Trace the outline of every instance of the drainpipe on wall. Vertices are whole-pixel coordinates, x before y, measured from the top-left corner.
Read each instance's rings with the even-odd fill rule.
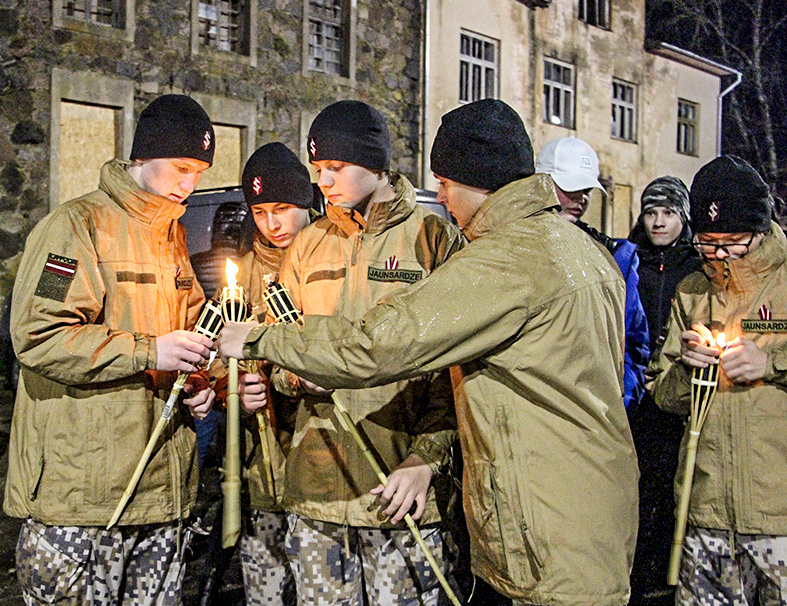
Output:
[[[422,55],[423,59],[422,74],[422,99],[421,122],[421,187],[425,189],[429,167],[429,158],[427,152],[428,146],[429,120],[428,116],[430,97],[429,91],[430,55],[430,1],[424,0],[423,5],[423,34],[422,38],[423,50]]]
[[[716,153],[718,157],[722,154],[722,122],[723,98],[735,88],[739,85],[742,79],[742,75],[740,71],[732,70],[736,78],[734,82],[719,94],[717,100],[717,118],[718,122],[717,127],[717,136]]]

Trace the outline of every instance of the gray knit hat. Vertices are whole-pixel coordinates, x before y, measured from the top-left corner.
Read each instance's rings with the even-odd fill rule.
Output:
[[[683,225],[688,223],[690,214],[689,195],[689,190],[681,179],[671,176],[663,176],[654,180],[646,186],[641,197],[641,213],[643,214],[651,208],[658,206],[670,208],[680,215]]]

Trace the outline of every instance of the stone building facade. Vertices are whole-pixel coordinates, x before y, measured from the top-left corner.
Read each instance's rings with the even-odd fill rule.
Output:
[[[199,100],[217,125],[217,156],[214,168],[206,172],[199,188],[236,185],[244,162],[258,145],[281,140],[306,159],[304,139],[310,121],[323,107],[339,99],[362,99],[386,114],[394,142],[394,168],[417,180],[419,160],[421,41],[421,3],[417,0],[7,0],[0,2],[0,299],[9,294],[25,238],[36,222],[61,201],[96,188],[99,166],[112,156],[129,157],[135,123],[141,109],[158,95],[173,92],[188,94]]]

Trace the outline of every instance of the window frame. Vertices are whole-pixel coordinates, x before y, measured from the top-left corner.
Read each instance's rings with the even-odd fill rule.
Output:
[[[255,0],[244,0],[244,10],[241,16],[244,25],[245,33],[243,45],[246,47],[241,50],[225,49],[218,46],[203,43],[201,35],[200,10],[201,5],[210,3],[197,0],[191,0],[191,54],[209,53],[216,58],[227,60],[241,61],[255,67],[257,66],[257,11],[253,9]],[[219,10],[219,28],[221,21],[221,14]],[[216,0],[219,5],[223,0]]]
[[[459,88],[458,103],[463,104],[487,98],[495,99],[499,98],[500,58],[500,41],[490,37],[463,29],[460,32],[459,65]],[[491,60],[486,57],[487,49],[492,49],[494,56]],[[482,57],[475,56],[476,45],[480,48]],[[465,52],[465,39],[468,43],[469,53]],[[488,90],[491,83],[492,91],[490,95]]]
[[[545,123],[570,129],[574,129],[576,118],[576,100],[577,96],[576,77],[576,65],[551,57],[544,57],[542,65],[543,71],[542,78],[543,82],[542,93],[542,119]],[[567,121],[561,114],[557,123],[553,119],[556,114],[550,110],[554,107],[555,94],[550,91],[558,91],[560,107],[569,112]],[[553,79],[550,73],[549,79],[546,73],[553,71],[553,65],[563,71],[570,70],[570,83],[566,83],[563,76],[558,80]],[[566,103],[565,94],[570,93],[570,102]],[[549,87],[550,94],[546,95]],[[547,71],[547,64],[551,65]]]
[[[105,37],[133,42],[135,33],[135,0],[112,0],[114,5],[123,13],[118,17],[119,25],[112,25],[97,22],[89,18],[82,18],[67,14],[67,9],[64,5],[66,0],[52,0],[51,6],[52,12],[52,25],[56,28],[68,29],[76,31]],[[100,0],[85,0],[85,16],[91,13],[91,7],[95,6]]]
[[[578,7],[577,17],[580,21],[588,25],[608,30],[611,30],[611,0],[578,0],[577,9]]]
[[[619,79],[613,77],[612,84],[612,97],[611,106],[612,112],[611,131],[610,131],[612,139],[633,143],[637,143],[638,139],[638,87],[636,84]],[[616,96],[616,89],[631,92],[631,100]],[[616,133],[616,123],[618,124],[621,130]],[[619,118],[616,122],[616,117]]]
[[[54,210],[59,205],[60,163],[60,139],[61,105],[62,101],[92,105],[98,105],[116,110],[116,148],[118,157],[128,158],[131,152],[134,130],[134,99],[135,85],[134,81],[87,72],[71,72],[58,67],[53,67],[51,76],[50,119],[50,155],[49,188],[50,210]]]
[[[357,7],[355,2],[350,0],[339,0],[340,8],[342,12],[340,20],[343,35],[340,49],[341,65],[338,73],[312,68],[312,23],[321,20],[316,18],[312,10],[312,2],[317,2],[321,0],[303,0],[303,38],[302,61],[302,72],[305,77],[313,76],[327,78],[337,79],[342,82],[347,81],[351,86],[355,86],[356,42],[355,38],[357,15]]]
[[[677,111],[676,148],[676,153],[683,155],[694,157],[699,157],[699,122],[700,104],[679,97]],[[684,117],[681,111],[682,107],[688,107],[692,109],[693,116],[689,118]],[[686,149],[686,144],[687,136],[690,136],[692,149]]]

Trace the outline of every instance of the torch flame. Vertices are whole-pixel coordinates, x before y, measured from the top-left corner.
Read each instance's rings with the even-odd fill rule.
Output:
[[[718,345],[721,349],[725,349],[727,344],[726,340],[726,336],[724,332],[720,332],[716,338],[716,345]]]
[[[239,270],[238,266],[234,263],[227,257],[226,264],[226,276],[227,284],[230,289],[235,289],[237,285],[236,276]]]

